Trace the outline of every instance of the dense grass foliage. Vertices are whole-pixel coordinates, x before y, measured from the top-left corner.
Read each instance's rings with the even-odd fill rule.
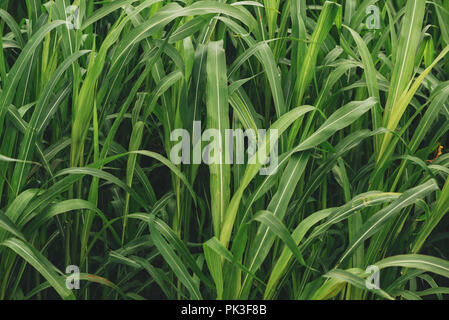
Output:
[[[292,0],[237,1],[87,0],[0,0],[0,87],[0,299],[442,299],[449,294],[448,212],[449,208],[449,155],[445,153],[449,123],[449,0],[348,0],[344,1]],[[247,161],[243,164],[176,164],[169,155],[178,142],[169,137],[175,129],[185,128],[192,137],[193,147],[201,147],[193,121],[201,121],[202,129],[277,129],[279,134],[277,173],[270,175],[259,175],[260,164]],[[66,285],[68,265],[80,267],[81,289],[71,290]],[[372,265],[380,270],[380,289],[365,286]],[[266,159],[273,146],[267,134],[256,154]],[[379,25],[374,29],[376,12],[378,7]]]

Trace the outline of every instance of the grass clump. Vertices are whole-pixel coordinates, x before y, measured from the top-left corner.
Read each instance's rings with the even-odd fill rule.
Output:
[[[300,0],[232,1],[90,0],[12,1],[0,1],[0,89],[0,299],[444,299],[449,293],[449,266],[447,229],[449,204],[449,158],[445,151],[449,126],[449,1],[396,0],[338,1]],[[178,128],[189,134],[189,151],[206,147],[199,134],[214,128],[224,137],[226,130],[276,130],[279,135],[277,150],[268,136],[258,136],[257,159],[268,160],[268,150],[278,155],[274,174],[260,175],[261,163],[249,161],[252,155],[245,155],[244,163],[175,162],[170,155],[178,143],[171,135]],[[79,291],[66,285],[71,280],[68,266],[77,266],[81,283]],[[379,271],[380,287],[367,285],[373,269]],[[224,151],[228,146],[219,137],[208,146]]]

